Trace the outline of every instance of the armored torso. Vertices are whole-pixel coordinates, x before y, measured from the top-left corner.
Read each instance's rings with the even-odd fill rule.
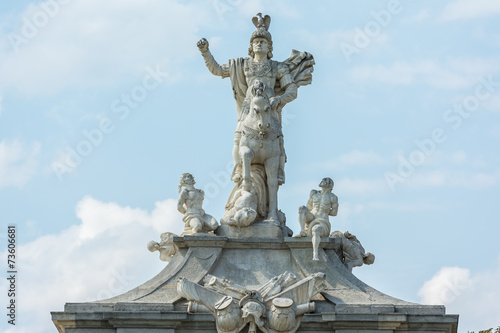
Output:
[[[255,80],[258,79],[264,82],[266,86],[266,93],[269,98],[275,96],[274,89],[278,75],[278,62],[270,60],[264,63],[255,62],[250,58],[246,58],[244,64],[244,71],[246,79],[247,86],[251,89]]]

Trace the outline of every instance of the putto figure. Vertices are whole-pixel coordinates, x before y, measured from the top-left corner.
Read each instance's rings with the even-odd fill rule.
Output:
[[[205,61],[206,66],[212,74],[225,78],[230,78],[236,104],[238,124],[236,130],[234,140],[233,157],[235,166],[232,176],[234,182],[239,183],[243,180],[248,183],[248,168],[242,165],[245,159],[245,151],[239,148],[245,135],[244,120],[249,114],[255,117],[253,110],[256,81],[260,81],[256,85],[262,85],[262,93],[258,93],[268,102],[269,109],[265,112],[276,113],[277,126],[273,129],[273,122],[266,123],[260,132],[262,145],[261,150],[266,151],[265,143],[271,139],[276,141],[277,150],[276,161],[268,164],[274,164],[266,166],[267,183],[260,186],[272,186],[266,191],[257,190],[253,192],[267,192],[266,199],[258,198],[258,211],[261,216],[265,211],[268,219],[277,221],[277,187],[285,182],[284,166],[286,159],[281,128],[282,108],[297,97],[297,91],[299,86],[311,84],[314,59],[310,53],[293,50],[291,57],[282,62],[272,60],[273,42],[269,29],[271,18],[260,13],[252,20],[257,30],[251,35],[248,53],[250,57],[229,60],[227,64],[219,65],[209,50],[209,43],[205,38],[201,39],[197,45]],[[251,166],[258,165],[263,168],[265,163],[258,157],[255,161],[252,155]],[[262,173],[255,166],[250,172],[253,179],[255,173]],[[246,135],[255,136],[252,130],[247,128]],[[260,153],[255,151],[251,154],[257,155]],[[246,168],[247,174],[243,174]],[[264,203],[266,207],[261,207]],[[249,153],[246,151],[247,158]]]
[[[295,237],[301,237],[308,236],[312,237],[313,249],[313,260],[319,260],[318,253],[319,244],[321,240],[321,237],[325,237],[329,235],[331,229],[331,225],[329,221],[329,216],[336,216],[338,211],[338,199],[336,195],[331,192],[335,184],[331,178],[325,177],[320,183],[321,191],[313,190],[311,192],[306,206],[299,206],[298,218],[301,229],[299,234]]]
[[[204,191],[195,188],[194,186],[196,183],[193,176],[189,173],[185,173],[180,176],[179,194],[180,193],[177,203],[177,208],[180,213],[184,214],[183,220],[185,224],[183,235],[188,235],[196,233],[207,233],[213,231],[218,228],[218,223],[216,219],[210,215],[205,213],[202,207],[204,196]]]

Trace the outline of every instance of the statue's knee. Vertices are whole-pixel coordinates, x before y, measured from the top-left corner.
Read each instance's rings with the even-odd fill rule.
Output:
[[[242,148],[240,148],[240,155],[242,158],[243,159],[251,159],[253,156],[253,151],[245,147]]]
[[[202,231],[203,227],[203,223],[198,219],[194,219],[190,221],[190,227],[191,227],[193,231],[197,233]]]
[[[322,236],[324,232],[324,228],[323,227],[319,225],[315,225],[311,230],[311,232],[313,236],[321,237]]]

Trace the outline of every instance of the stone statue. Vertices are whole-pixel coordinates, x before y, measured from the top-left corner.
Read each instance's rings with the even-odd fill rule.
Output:
[[[240,227],[244,227],[248,226],[256,220],[257,214],[257,203],[256,196],[250,192],[251,190],[251,184],[243,183],[240,189],[235,193],[234,197],[234,201],[230,202],[226,208],[229,212],[230,219],[227,223],[234,226]]]
[[[251,178],[257,179],[253,174],[263,170],[256,170],[255,165],[259,165],[260,169],[264,168],[267,180],[259,186],[268,187],[267,191],[257,190],[258,196],[266,194],[266,198],[257,197],[259,216],[266,218],[271,221],[278,221],[277,206],[277,187],[285,182],[284,166],[286,159],[281,128],[281,115],[283,107],[296,98],[298,86],[311,84],[314,59],[310,53],[293,50],[291,57],[283,62],[271,60],[273,47],[272,37],[268,30],[272,19],[267,15],[263,16],[260,12],[252,20],[257,30],[251,35],[248,53],[250,57],[244,58],[232,59],[226,64],[220,65],[216,62],[209,49],[208,41],[203,38],[197,44],[207,67],[212,74],[225,78],[230,78],[236,104],[238,124],[236,130],[234,140],[233,157],[235,166],[232,177],[237,189],[241,181],[251,183]],[[253,120],[259,118],[261,127],[249,126],[250,122],[249,117]],[[232,195],[227,202],[236,201]],[[258,114],[254,109],[258,109]]]
[[[343,233],[339,231],[335,231],[329,236],[332,238],[337,238],[341,239],[342,243],[342,248],[341,259],[347,268],[352,272],[353,267],[361,266],[364,264],[369,265],[373,264],[375,260],[375,256],[371,252],[365,253],[365,250],[356,236],[352,234],[347,231]]]
[[[313,190],[311,192],[306,206],[300,206],[298,212],[298,218],[301,230],[299,234],[295,237],[301,237],[308,236],[312,237],[313,249],[313,260],[319,260],[318,253],[319,244],[322,236],[325,237],[329,235],[331,229],[331,225],[329,221],[329,216],[336,216],[338,211],[338,199],[336,195],[331,192],[335,184],[331,178],[325,177],[320,183],[321,191]]]
[[[184,214],[183,221],[185,225],[184,231],[181,235],[188,235],[196,233],[206,233],[214,231],[218,227],[218,223],[216,219],[210,215],[205,213],[202,207],[204,196],[204,191],[194,188],[195,182],[194,178],[190,173],[185,173],[180,176],[179,194],[180,193],[177,203],[177,208],[180,213]]]
[[[181,277],[178,281],[177,290],[180,295],[190,301],[203,305],[215,318],[218,333],[236,333],[241,331],[248,325],[248,333],[257,333],[257,327],[264,333],[276,333],[280,332],[295,333],[300,325],[303,314],[315,311],[315,305],[310,301],[312,297],[325,289],[325,273],[315,273],[295,283],[296,277],[292,274],[286,272],[274,278],[256,290],[249,290],[230,281],[208,275],[205,279],[205,287]]]
[[[160,251],[160,260],[165,261],[169,263],[172,258],[178,251],[178,247],[174,244],[173,239],[176,235],[169,232],[165,232],[160,235],[160,242],[150,241],[147,245],[148,250],[151,252]]]

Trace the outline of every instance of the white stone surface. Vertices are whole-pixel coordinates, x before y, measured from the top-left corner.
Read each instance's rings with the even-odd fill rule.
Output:
[[[229,77],[236,102],[238,124],[235,131],[233,154],[235,167],[232,177],[237,186],[228,200],[227,210],[231,210],[238,198],[234,195],[243,183],[250,186],[250,192],[257,198],[257,220],[265,220],[271,223],[284,223],[278,216],[278,186],[285,182],[284,166],[286,159],[282,132],[281,115],[283,107],[297,97],[297,90],[299,86],[311,84],[314,59],[310,54],[293,50],[291,57],[282,62],[272,60],[273,42],[269,29],[271,17],[259,13],[252,20],[256,28],[250,39],[249,57],[229,60],[227,64],[219,65],[210,52],[208,41],[203,38],[197,44],[207,67],[212,74],[224,78]],[[234,221],[235,212],[227,211],[220,223]],[[233,227],[239,227],[233,222]],[[239,226],[244,227],[245,222]]]
[[[198,233],[207,233],[216,230],[218,226],[218,222],[213,216],[206,214],[202,207],[204,198],[204,191],[193,187],[196,183],[193,176],[189,173],[185,173],[180,176],[179,195],[177,203],[177,208],[180,213],[184,214],[183,220],[185,224],[183,235],[188,235]]]
[[[316,273],[294,283],[296,276],[287,272],[273,278],[256,290],[248,289],[237,284],[230,280],[209,276],[204,287],[185,278],[178,279],[177,288],[179,294],[190,301],[203,305],[215,318],[218,333],[232,333],[239,332],[248,326],[248,332],[257,332],[257,327],[263,332],[283,332],[292,333],[296,332],[301,322],[302,316],[306,313],[314,312],[315,308],[314,303],[310,302],[311,298],[324,289],[325,273]]]
[[[160,242],[150,241],[147,245],[148,250],[151,252],[160,251],[160,260],[167,262],[169,262],[178,250],[177,246],[174,244],[173,240],[176,235],[169,232],[165,232],[160,235]]]
[[[353,267],[363,266],[363,264],[370,265],[375,261],[375,257],[371,252],[365,253],[365,250],[356,236],[352,234],[347,231],[343,233],[339,231],[335,231],[329,236],[332,238],[336,238],[341,240],[342,244],[342,254],[344,263],[351,272]]]
[[[311,192],[306,206],[299,206],[298,218],[301,230],[296,237],[303,237],[307,236],[312,237],[313,251],[313,260],[319,260],[318,253],[319,243],[322,236],[328,236],[330,232],[331,226],[329,219],[329,216],[337,216],[339,204],[337,196],[331,192],[335,183],[331,178],[325,177],[320,183],[321,191],[313,190]]]

